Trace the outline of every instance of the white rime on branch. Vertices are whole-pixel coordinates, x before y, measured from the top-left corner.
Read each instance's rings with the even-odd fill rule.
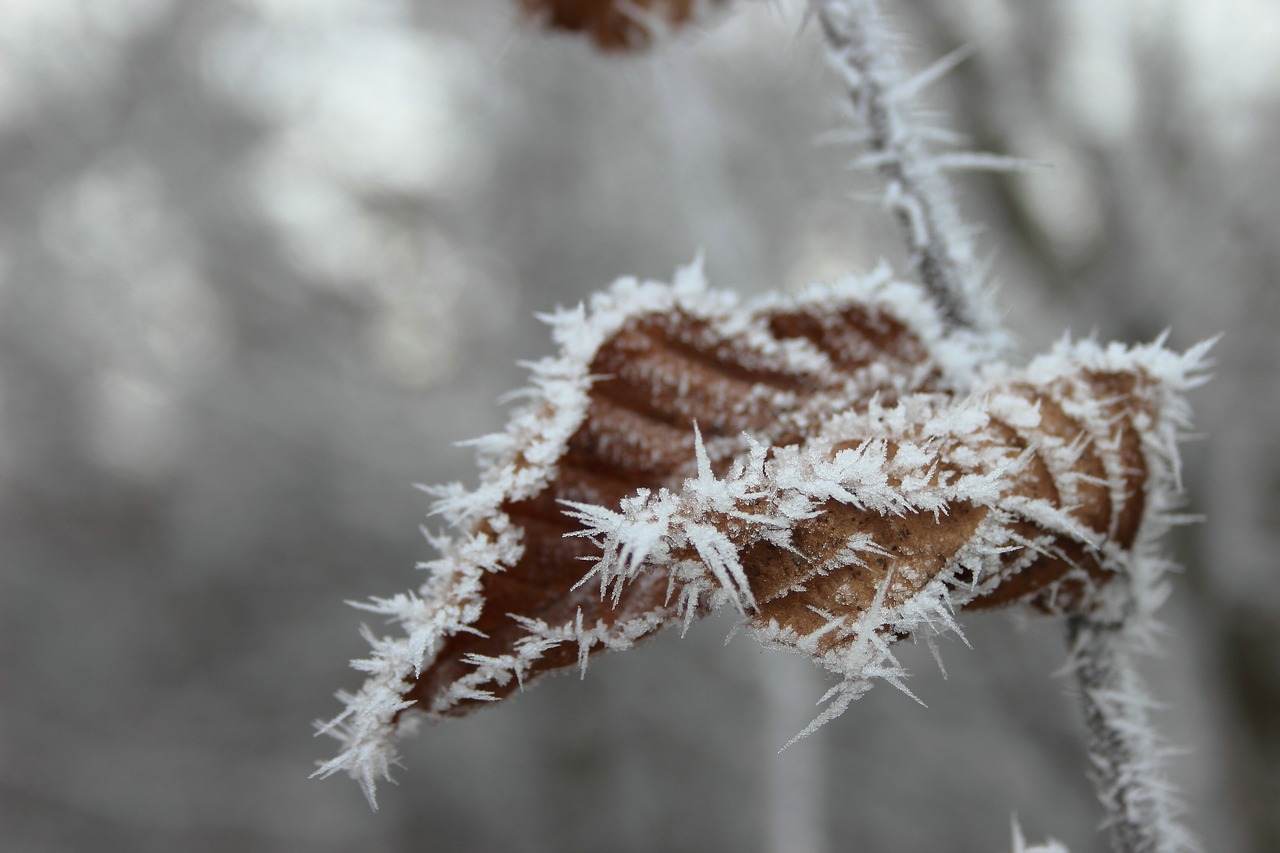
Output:
[[[1149,716],[1155,706],[1133,664],[1137,655],[1151,652],[1143,617],[1135,613],[1135,602],[1129,589],[1122,584],[1112,593],[1115,599],[1103,613],[1072,616],[1067,621],[1072,667],[1080,685],[1095,786],[1108,814],[1106,826],[1114,850],[1156,853],[1197,849],[1196,842],[1179,823],[1184,807],[1164,777],[1164,759],[1168,749],[1162,745]]]
[[[869,154],[864,163],[874,166],[884,181],[883,204],[902,224],[910,254],[910,264],[950,324],[991,329],[996,325],[982,282],[969,229],[963,224],[943,172],[958,165],[974,168],[1008,167],[1009,163],[986,155],[930,154],[921,133],[914,126],[908,111],[911,98],[964,57],[962,53],[952,54],[914,78],[906,77],[873,0],[811,0],[826,41],[830,62],[845,83],[856,121],[861,125]]]

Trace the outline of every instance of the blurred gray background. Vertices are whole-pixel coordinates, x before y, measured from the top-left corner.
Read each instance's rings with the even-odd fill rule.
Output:
[[[333,691],[358,687],[359,614],[342,603],[418,585],[414,562],[432,555],[416,529],[429,503],[411,484],[475,479],[470,453],[453,443],[502,427],[500,395],[525,381],[515,362],[549,353],[548,335],[531,313],[577,302],[622,274],[664,279],[702,248],[713,283],[749,294],[870,268],[879,258],[900,259],[896,232],[845,165],[855,150],[819,140],[844,126],[838,90],[797,2],[740,2],[644,57],[599,57],[580,41],[524,28],[507,0],[5,0],[0,1],[0,849],[7,851],[601,851],[1007,851],[1013,814],[1032,840],[1054,835],[1078,853],[1102,849],[1077,712],[1061,675],[1061,630],[1054,622],[1000,612],[965,619],[971,647],[945,645],[946,680],[923,648],[903,650],[926,708],[882,687],[812,738],[776,753],[812,716],[825,682],[803,659],[764,653],[718,618],[595,664],[585,680],[555,678],[500,706],[425,731],[403,745],[406,766],[373,815],[353,783],[306,779],[334,743],[311,737],[311,722],[337,712]],[[1263,0],[886,0],[917,66],[968,43],[975,54],[928,96],[938,119],[978,148],[1047,162],[1049,169],[965,180],[961,198],[1001,287],[1000,302],[1030,355],[1065,332],[1146,341],[1168,327],[1178,348],[1222,332],[1215,382],[1193,394],[1202,435],[1186,447],[1189,507],[1207,518],[1169,543],[1186,569],[1168,606],[1167,655],[1147,663],[1165,735],[1185,751],[1170,766],[1210,851],[1280,851],[1280,382],[1280,4]]]

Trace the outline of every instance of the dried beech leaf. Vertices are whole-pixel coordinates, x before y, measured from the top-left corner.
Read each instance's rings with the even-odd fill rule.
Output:
[[[520,0],[520,4],[526,12],[543,21],[551,28],[586,34],[601,50],[610,51],[636,50],[648,45],[658,30],[678,28],[692,22],[701,6],[718,5],[722,0],[606,0]]]
[[[1049,612],[1089,609],[1109,578],[1134,574],[1134,559],[1158,534],[1173,491],[1177,432],[1187,414],[1180,393],[1194,382],[1203,350],[1177,356],[1157,344],[1133,349],[1067,342],[1021,371],[1002,366],[994,341],[945,329],[923,291],[881,273],[742,305],[730,294],[707,290],[697,265],[668,285],[623,280],[582,308],[548,317],[562,352],[535,364],[530,399],[501,434],[477,441],[482,473],[478,489],[440,488],[436,509],[452,526],[422,590],[361,606],[401,622],[403,639],[376,639],[372,658],[355,662],[370,678],[328,730],[344,741],[345,751],[319,771],[347,770],[360,779],[371,799],[374,781],[388,772],[402,711],[411,705],[433,717],[456,715],[504,696],[546,671],[574,665],[726,604],[736,607],[759,640],[808,654],[842,678],[817,725],[837,714],[876,677],[903,684],[890,647],[899,636],[955,629],[953,609],[1025,601]]]
[[[911,390],[937,386],[941,374],[920,337],[882,307],[866,302],[865,287],[842,294],[832,289],[814,289],[790,301],[769,300],[744,309],[723,296],[702,300],[701,288],[689,289],[655,311],[641,299],[633,308],[624,287],[615,309],[624,312],[587,363],[586,409],[548,475],[547,485],[528,497],[505,494],[497,510],[521,533],[522,553],[502,571],[481,574],[479,594],[486,603],[472,630],[450,636],[408,695],[433,714],[461,714],[476,703],[499,698],[542,671],[581,662],[579,655],[628,643],[668,623],[676,612],[668,603],[668,580],[662,568],[607,602],[594,589],[577,585],[600,548],[573,533],[581,527],[565,510],[568,503],[614,507],[638,489],[675,488],[693,472],[695,422],[707,439],[712,467],[725,468],[744,448],[743,433],[773,444],[790,444],[834,413]],[[571,623],[594,629],[593,639],[555,642],[559,627]],[[566,336],[581,322],[576,314],[566,316]],[[525,465],[519,447],[507,465]]]

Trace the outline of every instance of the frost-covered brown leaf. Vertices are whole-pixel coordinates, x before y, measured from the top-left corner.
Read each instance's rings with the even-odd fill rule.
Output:
[[[731,294],[708,290],[696,265],[668,285],[624,280],[583,307],[550,316],[560,353],[533,365],[533,388],[505,432],[478,440],[482,482],[476,490],[439,488],[437,510],[451,526],[420,590],[364,606],[400,622],[404,637],[372,640],[374,656],[356,663],[370,678],[330,729],[345,747],[322,771],[348,770],[371,791],[394,757],[393,738],[419,710],[433,717],[457,715],[507,695],[544,672],[577,664],[725,604],[739,608],[748,630],[763,642],[801,652],[840,677],[816,726],[837,715],[877,677],[903,686],[890,644],[901,637],[953,630],[953,609],[1026,601],[1055,613],[1087,610],[1110,578],[1130,578],[1133,556],[1161,531],[1172,488],[1176,432],[1186,415],[1180,394],[1193,381],[1202,353],[1173,354],[1158,344],[1134,348],[1066,342],[1021,370],[1004,365],[992,337],[947,327],[922,288],[879,273],[742,305]]]

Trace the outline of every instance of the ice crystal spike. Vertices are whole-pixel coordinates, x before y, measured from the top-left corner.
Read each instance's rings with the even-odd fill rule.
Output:
[[[369,636],[373,654],[356,664],[368,680],[326,732],[342,740],[343,750],[321,772],[347,771],[371,791],[396,760],[394,737],[416,716],[449,717],[501,699],[550,670],[586,666],[598,651],[623,649],[666,626],[681,625],[722,604],[735,605],[758,640],[807,655],[841,678],[815,725],[833,718],[877,678],[906,689],[891,647],[901,636],[955,631],[954,609],[1026,602],[1051,612],[1087,612],[1115,579],[1156,591],[1159,561],[1134,561],[1161,531],[1176,482],[1176,437],[1187,424],[1182,392],[1197,381],[1204,351],[1178,355],[1158,344],[1132,348],[1066,341],[1022,369],[1005,365],[990,338],[947,328],[923,287],[893,281],[885,271],[749,302],[707,288],[697,263],[666,284],[622,279],[583,309],[549,317],[560,352],[532,365],[533,387],[502,435],[480,447],[480,486],[438,491],[440,513],[452,526],[420,590],[367,605],[401,623],[402,638]]]

